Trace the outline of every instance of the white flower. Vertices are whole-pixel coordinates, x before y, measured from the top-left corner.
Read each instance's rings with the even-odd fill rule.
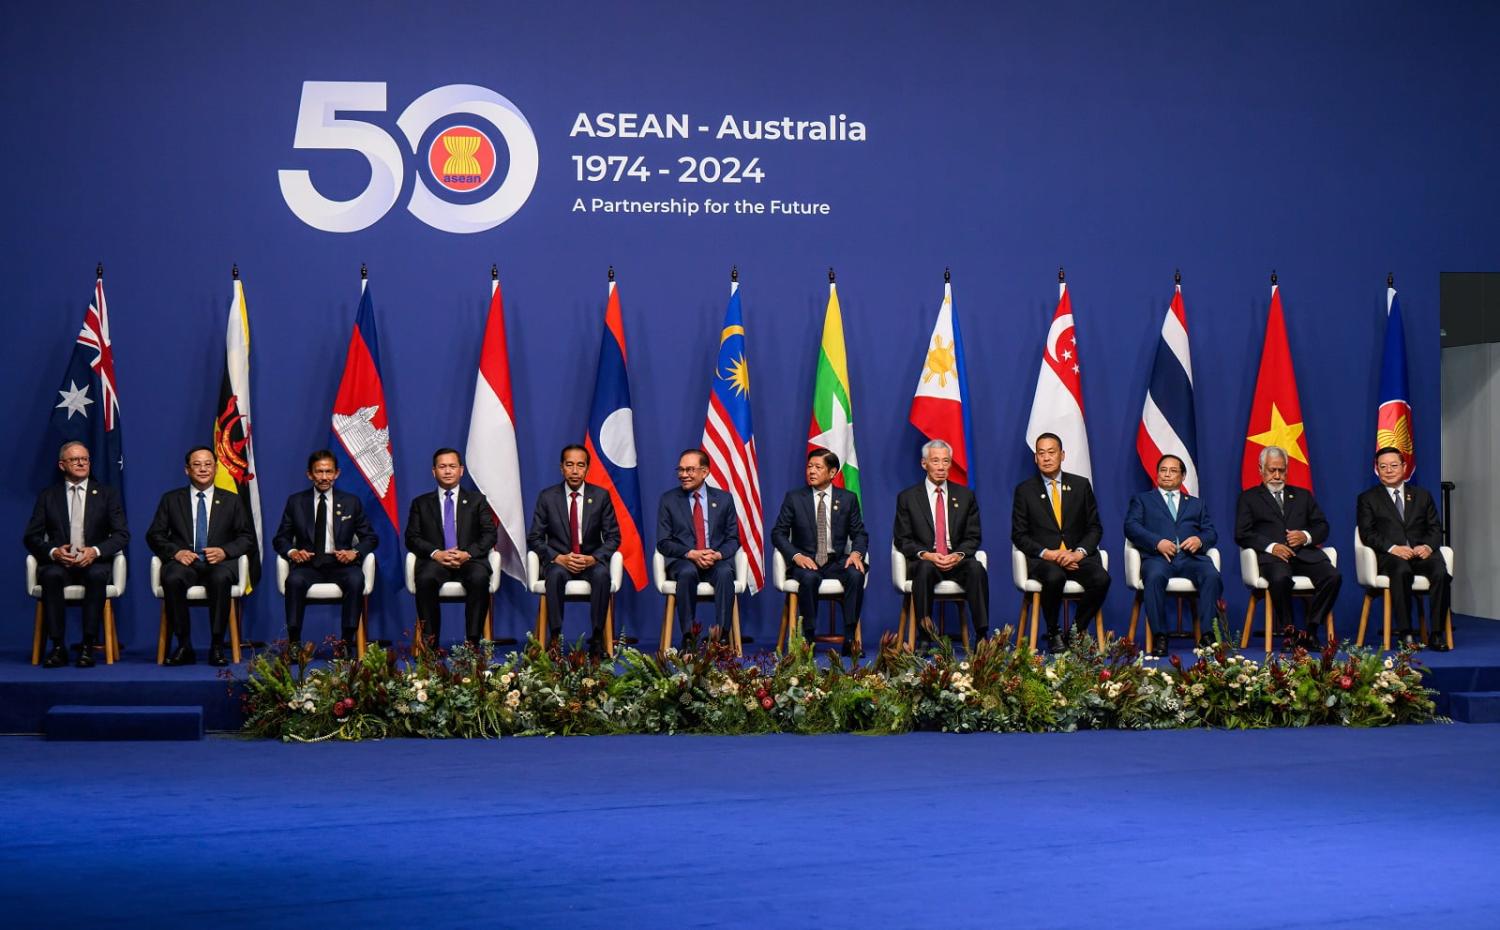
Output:
[[[1393,658],[1387,657],[1384,661],[1384,668],[1388,669],[1392,669],[1394,666]]]
[[[483,677],[487,679],[491,678],[494,672],[490,669],[485,669],[483,673]]]
[[[789,679],[789,687],[797,687],[799,684],[799,679],[795,676]]]
[[[416,698],[419,702],[424,703],[428,700],[428,694],[425,690],[421,690],[417,692]]]
[[[519,705],[521,698],[520,692],[516,690],[512,690],[507,693],[505,700],[506,705],[511,708],[515,708]]]
[[[594,687],[598,683],[590,677],[587,677],[581,681],[581,686],[585,689]]]
[[[470,684],[472,680],[468,677],[464,677],[461,679],[461,683],[466,684]]]
[[[967,671],[970,666],[968,661],[964,661],[960,663],[959,667],[961,671]]]
[[[501,681],[502,685],[508,686],[516,677],[514,672],[508,671],[501,676]]]
[[[297,709],[299,703],[295,700],[290,700],[287,705],[289,709]]]
[[[310,712],[314,710],[314,704],[310,699],[303,704],[303,710],[306,712]]]

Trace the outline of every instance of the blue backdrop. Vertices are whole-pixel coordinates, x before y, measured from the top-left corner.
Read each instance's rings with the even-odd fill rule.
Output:
[[[975,472],[993,561],[996,620],[1014,617],[1017,601],[1005,569],[1011,491],[1031,465],[1023,434],[1060,263],[1072,287],[1091,444],[1107,547],[1118,557],[1126,499],[1148,486],[1132,447],[1149,365],[1177,266],[1182,269],[1196,375],[1201,485],[1213,515],[1229,531],[1273,268],[1279,271],[1318,495],[1346,553],[1357,492],[1368,484],[1387,271],[1395,272],[1406,318],[1421,483],[1438,482],[1438,274],[1493,265],[1500,131],[1488,116],[1500,84],[1492,43],[1500,11],[1488,4],[988,3],[539,4],[446,2],[426,4],[35,4],[13,10],[0,44],[7,177],[5,272],[0,278],[0,443],[0,522],[19,534],[38,488],[55,475],[55,449],[40,448],[59,377],[91,291],[95,261],[105,263],[127,448],[132,577],[120,624],[127,646],[145,647],[157,632],[143,535],[160,492],[183,481],[182,451],[207,438],[220,377],[231,262],[243,271],[252,324],[257,448],[268,527],[303,478],[306,452],[322,444],[367,261],[374,285],[402,511],[430,485],[430,451],[465,439],[492,261],[502,270],[526,503],[557,478],[557,448],[583,436],[598,349],[608,264],[617,268],[626,319],[647,529],[680,449],[699,439],[731,263],[740,267],[766,519],[800,477],[828,266],[839,272],[867,517],[876,549],[865,636],[896,625],[886,557],[895,492],[918,479],[918,438],[905,418],[949,265],[968,354],[976,433]],[[536,188],[510,219],[481,233],[436,230],[405,209],[435,134],[458,117],[428,127],[414,156],[395,120],[413,99],[447,84],[478,84],[510,99],[536,134]],[[303,81],[384,82],[385,112],[341,114],[391,133],[405,160],[395,206],[361,232],[325,233],[299,220],[282,197],[278,169],[306,169],[326,197],[353,198],[372,176],[360,154],[293,149]],[[828,215],[625,215],[573,210],[576,198],[822,201]],[[723,118],[819,120],[838,113],[865,124],[866,141],[736,141],[712,137]],[[580,112],[685,113],[711,130],[685,139],[591,139],[570,135]],[[681,183],[675,177],[680,156],[760,158],[761,184]],[[643,157],[651,180],[579,181],[574,155]],[[654,640],[661,601],[651,590],[620,600],[626,625]],[[269,584],[250,601],[250,635],[270,638],[281,628],[281,601]],[[534,600],[504,584],[498,628],[516,633],[534,617]],[[30,617],[18,546],[5,598],[20,642]],[[747,633],[774,636],[780,598],[763,594],[745,606]],[[1129,605],[1119,569],[1106,618],[1120,631]],[[1234,558],[1225,564],[1232,616],[1244,611]],[[374,632],[386,636],[411,623],[407,599]],[[1338,608],[1350,632],[1358,594],[1350,583]]]

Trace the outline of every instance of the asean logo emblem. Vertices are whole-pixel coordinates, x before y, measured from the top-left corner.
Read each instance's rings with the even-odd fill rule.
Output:
[[[495,171],[496,151],[489,137],[479,129],[465,125],[451,127],[438,134],[429,148],[428,163],[434,179],[446,189],[457,192],[468,192],[478,189],[490,180]]]

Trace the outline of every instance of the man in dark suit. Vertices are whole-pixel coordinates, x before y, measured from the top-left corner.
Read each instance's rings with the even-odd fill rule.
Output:
[[[584,482],[591,461],[585,446],[570,444],[562,449],[559,462],[563,481],[542,491],[537,498],[527,542],[542,562],[549,641],[559,641],[562,631],[565,585],[572,580],[582,580],[590,584],[591,655],[603,656],[604,628],[611,593],[609,561],[620,544],[621,536],[611,497],[606,489]]]
[[[1089,479],[1062,471],[1065,455],[1059,435],[1044,432],[1035,439],[1035,460],[1039,473],[1020,483],[1014,492],[1011,541],[1028,559],[1028,576],[1041,584],[1041,610],[1047,625],[1048,651],[1056,652],[1065,648],[1067,631],[1060,630],[1058,622],[1066,581],[1076,581],[1083,589],[1075,618],[1075,629],[1084,631],[1096,616],[1108,592],[1111,580],[1097,553],[1103,530]]]
[[[927,476],[925,481],[899,492],[896,504],[892,543],[907,561],[912,590],[914,618],[924,632],[930,629],[934,588],[944,579],[962,585],[976,637],[983,639],[988,633],[988,579],[986,569],[974,558],[981,545],[980,513],[974,494],[966,487],[947,481],[952,462],[952,446],[941,440],[931,440],[922,447],[921,465]]]
[[[43,664],[49,669],[67,664],[64,587],[81,584],[86,590],[82,607],[83,648],[75,664],[81,668],[94,666],[93,649],[100,638],[106,589],[112,577],[114,556],[122,550],[130,538],[118,490],[94,482],[90,477],[90,453],[82,442],[67,442],[60,448],[58,467],[65,480],[40,492],[22,540],[38,563],[37,581],[41,588],[45,629],[53,645]]]
[[[1429,580],[1431,603],[1429,646],[1440,651],[1448,649],[1445,628],[1450,596],[1450,577],[1441,554],[1442,524],[1431,494],[1422,488],[1406,483],[1406,462],[1404,454],[1394,447],[1383,447],[1376,453],[1375,466],[1381,485],[1362,492],[1357,499],[1357,527],[1362,542],[1376,552],[1378,573],[1389,576],[1396,635],[1404,644],[1416,641],[1410,606],[1412,578],[1419,573]]]
[[[322,448],[309,457],[307,475],[313,487],[289,496],[273,544],[274,550],[291,564],[285,587],[286,622],[289,641],[296,644],[300,639],[307,590],[315,583],[336,583],[342,591],[341,634],[346,643],[355,641],[363,596],[362,561],[379,543],[357,497],[333,488],[339,472],[333,452]]]
[[[1330,528],[1310,489],[1286,485],[1287,453],[1281,447],[1269,446],[1262,448],[1258,460],[1262,484],[1243,490],[1237,503],[1235,541],[1240,547],[1256,551],[1261,576],[1267,581],[1276,626],[1299,645],[1310,650],[1322,649],[1322,627],[1337,598],[1341,585],[1341,575],[1320,547],[1326,540]],[[1306,615],[1306,632],[1298,632],[1293,625],[1292,604],[1293,577],[1306,576],[1315,586]]]
[[[440,588],[445,582],[460,582],[465,592],[465,641],[478,644],[490,606],[490,568],[487,556],[497,542],[493,515],[484,494],[459,487],[464,470],[461,454],[453,448],[441,448],[434,453],[432,470],[438,489],[412,498],[404,536],[406,548],[415,556],[414,581],[417,616],[424,641],[435,646],[440,642],[441,621]]]
[[[178,647],[165,661],[168,666],[192,665],[197,659],[191,643],[189,607],[186,598],[188,587],[204,585],[208,596],[211,637],[209,665],[223,667],[229,663],[224,651],[224,635],[228,620],[231,588],[238,582],[238,558],[251,552],[257,545],[252,520],[239,495],[214,487],[216,460],[212,447],[198,446],[188,451],[184,463],[190,486],[171,489],[162,496],[146,537],[149,548],[162,562],[160,574],[164,608]]]
[[[844,488],[833,486],[841,465],[835,452],[819,447],[808,452],[806,464],[807,486],[787,493],[771,534],[772,544],[787,562],[790,576],[798,584],[798,604],[804,640],[814,641],[820,582],[827,578],[843,585],[844,655],[853,655],[862,601],[868,541],[857,496]]]
[[[677,472],[680,487],[664,493],[658,507],[657,550],[666,558],[666,577],[677,584],[676,603],[678,626],[687,637],[697,605],[697,584],[708,581],[714,588],[715,625],[727,634],[732,622],[735,577],[734,560],[740,548],[738,526],[733,498],[728,492],[705,485],[709,470],[708,454],[698,449],[691,449],[680,454]]]
[[[1183,461],[1175,455],[1165,454],[1157,464],[1157,488],[1137,495],[1129,502],[1124,528],[1126,540],[1140,551],[1146,615],[1154,634],[1154,655],[1165,657],[1170,648],[1165,606],[1167,582],[1173,578],[1185,578],[1194,584],[1199,594],[1194,614],[1201,624],[1212,621],[1222,590],[1222,578],[1206,552],[1217,543],[1217,534],[1202,499],[1190,497],[1180,488],[1185,474]]]

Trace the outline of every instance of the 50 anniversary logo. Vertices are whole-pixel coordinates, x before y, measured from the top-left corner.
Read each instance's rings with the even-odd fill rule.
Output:
[[[501,136],[510,157],[505,177],[490,195],[472,203],[457,203],[437,197],[422,174],[423,167],[439,187],[460,194],[481,190],[493,180],[497,165],[497,146],[484,130],[469,124],[446,126],[429,144],[425,157],[420,157],[407,209],[422,222],[439,230],[462,234],[484,232],[508,220],[525,203],[535,185],[539,161],[536,137],[521,111],[506,97],[478,85],[456,84],[434,88],[411,102],[395,121],[414,156],[431,126],[452,116],[472,116],[488,122]],[[339,118],[337,112],[381,113],[387,110],[385,82],[304,82],[294,137],[294,148],[356,151],[370,163],[370,180],[364,190],[349,200],[333,200],[318,192],[307,169],[280,169],[278,175],[282,197],[295,215],[309,225],[326,232],[347,233],[361,231],[381,219],[399,199],[403,186],[403,154],[395,139],[383,129],[364,120]]]

